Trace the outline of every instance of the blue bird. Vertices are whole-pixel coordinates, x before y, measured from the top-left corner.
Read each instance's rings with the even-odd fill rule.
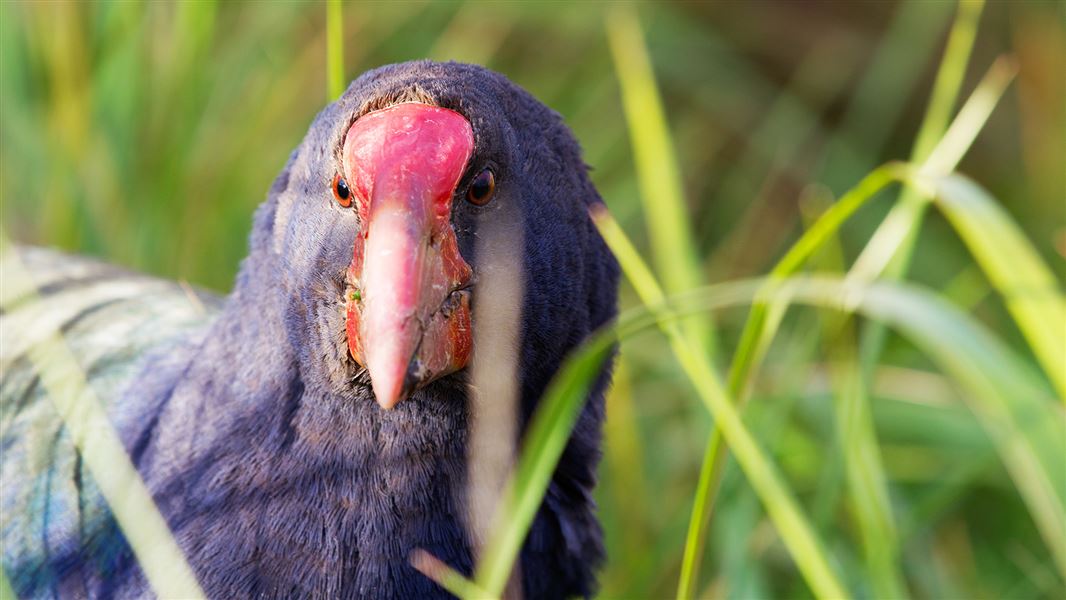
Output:
[[[411,566],[411,553],[421,548],[468,576],[474,568],[476,543],[467,524],[471,369],[483,270],[490,259],[477,240],[489,225],[516,244],[522,291],[517,308],[517,407],[513,432],[520,437],[543,392],[569,351],[616,315],[618,267],[587,214],[600,201],[573,136],[557,114],[499,74],[474,65],[417,61],[369,70],[318,115],[255,214],[249,247],[232,292],[224,298],[49,250],[21,248],[18,255],[34,277],[40,298],[7,302],[1,317],[2,566],[19,597],[124,598],[150,596],[153,590],[26,353],[43,331],[59,331],[70,346],[203,590],[212,598],[448,598],[447,592]],[[587,400],[522,549],[516,574],[523,598],[590,597],[605,553],[593,500],[609,365],[605,367]]]

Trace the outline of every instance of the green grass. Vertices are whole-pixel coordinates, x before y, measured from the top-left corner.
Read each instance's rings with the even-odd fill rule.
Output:
[[[2,569],[0,569],[0,600],[14,600],[16,597],[11,585]]]
[[[1066,434],[1061,400],[1066,399],[1066,209],[1066,93],[1061,84],[1066,44],[1062,7],[1051,3],[878,3],[853,12],[843,5],[649,4],[630,7],[509,3],[329,3],[324,4],[108,3],[0,4],[0,200],[4,230],[18,241],[53,245],[224,291],[246,251],[250,215],[318,109],[367,67],[422,57],[478,61],[503,72],[561,113],[578,135],[613,220],[599,220],[626,270],[620,321],[575,355],[553,383],[526,437],[494,534],[471,582],[425,555],[415,563],[461,597],[498,596],[578,410],[581,394],[612,341],[620,343],[622,372],[608,402],[605,456],[597,496],[608,549],[602,597],[1061,597],[1066,591]]]
[[[340,0],[327,0],[327,42],[328,98],[334,99],[340,96],[346,88],[346,82],[344,64],[343,15],[342,4]]]

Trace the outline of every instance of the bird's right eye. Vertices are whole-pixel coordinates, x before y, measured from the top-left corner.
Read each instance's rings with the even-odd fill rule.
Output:
[[[477,206],[483,206],[489,202],[493,197],[495,190],[495,180],[493,170],[486,168],[474,178],[469,187],[466,196],[468,201]]]
[[[346,208],[350,207],[352,202],[351,192],[345,179],[338,173],[334,178],[332,184],[332,188],[335,198],[340,206]]]

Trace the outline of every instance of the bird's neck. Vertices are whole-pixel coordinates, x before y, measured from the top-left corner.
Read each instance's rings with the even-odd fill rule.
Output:
[[[212,597],[291,596],[434,597],[442,590],[410,566],[410,553],[421,548],[462,572],[472,571],[464,520],[467,410],[465,394],[461,390],[429,386],[391,410],[382,410],[365,387],[342,396],[301,374],[297,351],[264,320],[252,324],[227,308],[205,338],[157,364],[169,381],[148,392],[152,400],[140,403],[146,414],[127,422],[124,433],[134,459],[204,587]],[[266,349],[242,356],[239,349]]]

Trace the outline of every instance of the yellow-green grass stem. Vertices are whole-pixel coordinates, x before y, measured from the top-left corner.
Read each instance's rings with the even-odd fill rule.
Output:
[[[345,87],[344,49],[343,38],[343,8],[340,0],[327,0],[326,6],[327,10],[327,62],[328,100],[332,102],[338,98],[344,91]]]
[[[886,186],[901,179],[914,168],[904,163],[888,163],[872,171],[828,209],[808,228],[771,270],[768,285],[762,297],[752,308],[742,332],[729,374],[729,389],[739,395],[746,393],[748,382],[761,358],[760,348],[765,348],[766,344],[759,342],[767,335],[767,305],[774,292],[772,282],[783,279],[797,271],[810,256],[817,250],[857,211]]]
[[[835,463],[842,463],[852,511],[858,526],[866,561],[867,575],[874,596],[884,598],[904,598],[907,594],[898,556],[899,538],[889,496],[889,489],[869,401],[862,379],[855,339],[855,322],[846,315],[832,314],[821,318],[822,342],[829,365],[837,443],[840,450],[828,458]],[[826,241],[821,251],[810,259],[817,269],[828,272],[842,272],[845,267],[844,253],[838,235],[832,235]],[[816,192],[801,199],[801,208],[807,225],[825,208],[817,205],[819,200],[829,203],[830,199]]]
[[[621,91],[621,97],[633,154],[644,217],[647,223],[653,263],[667,293],[683,292],[701,286],[705,282],[690,226],[691,220],[684,195],[681,173],[664,108],[641,27],[633,7],[617,7],[608,14],[607,27],[608,39]],[[683,326],[687,334],[710,356],[714,355],[715,338],[713,321],[706,315],[698,315],[685,321]]]
[[[491,594],[425,550],[420,548],[414,551],[410,558],[411,565],[422,574],[431,579],[447,591],[459,598],[467,599],[486,600],[497,597]]]
[[[1052,273],[1010,217],[985,190],[972,181],[955,174],[930,180],[916,175],[909,180],[913,187],[931,188],[937,206],[962,239],[995,288],[1002,294],[1008,310],[1028,339],[1032,351],[1041,362],[1060,395],[1060,400],[1064,399],[1062,373],[1066,358],[1062,335],[1066,328],[1066,299],[1061,292]],[[1038,474],[1015,477],[1021,495],[1028,505],[1040,532],[1051,549],[1059,572],[1066,580],[1066,543],[1063,539],[1066,523],[1061,504],[1055,504],[1045,489],[1052,486]],[[1024,463],[1008,462],[1008,467],[1018,473],[1031,473]],[[985,419],[995,419],[999,416],[991,413]],[[1056,419],[1066,422],[1060,412]]]
[[[3,569],[0,567],[0,600],[17,600],[17,597],[12,586]]]
[[[1066,301],[1052,272],[1006,211],[983,189],[971,181],[954,176],[936,179],[934,185],[937,206],[956,231],[1003,300],[1036,357],[1055,386],[1061,400],[1066,401],[1066,343],[1063,338],[1066,333]]]
[[[910,158],[911,163],[926,163],[931,167],[949,173],[961,157],[954,159],[946,154],[959,144],[944,144],[945,133],[952,109],[956,104],[977,33],[984,0],[975,0],[971,2],[958,2],[956,15],[937,75],[927,109],[915,140]],[[912,187],[906,187],[900,195],[899,200],[858,257],[852,270],[855,275],[870,281],[879,275],[892,279],[902,278],[909,264],[916,242],[927,203],[927,199]],[[868,379],[884,345],[886,330],[878,323],[870,323],[864,329],[860,347],[862,369]],[[934,156],[936,147],[943,148],[939,157]],[[894,248],[886,253],[882,248]]]

